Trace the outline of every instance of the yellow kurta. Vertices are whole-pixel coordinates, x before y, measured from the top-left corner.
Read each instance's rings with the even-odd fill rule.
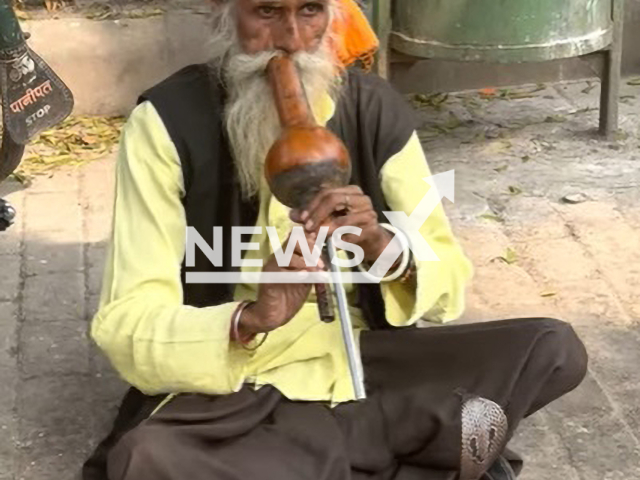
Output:
[[[256,298],[257,285],[237,285],[234,302],[207,308],[196,308],[184,305],[180,271],[185,252],[186,216],[181,201],[184,189],[179,156],[158,114],[150,102],[144,102],[134,110],[124,128],[118,157],[113,226],[105,268],[100,305],[92,323],[91,335],[123,378],[146,394],[181,393],[227,394],[240,390],[244,383],[271,384],[292,400],[343,402],[354,398],[339,322],[328,324],[320,322],[313,294],[291,322],[270,334],[265,344],[252,353],[229,340],[231,317],[240,300]],[[430,321],[444,322],[456,319],[463,312],[465,287],[472,273],[471,265],[453,236],[443,209],[439,206],[419,230],[439,258],[440,262],[417,262],[417,286],[395,283],[382,284],[387,319],[393,326],[408,326],[423,318]],[[384,164],[380,179],[385,199],[391,210],[411,213],[430,187],[422,179],[431,175],[418,136],[414,133],[404,148]],[[273,252],[264,227],[274,225],[283,241],[293,226],[287,211],[264,187],[260,194],[260,208],[257,223],[263,230],[251,240],[259,245],[259,250],[248,251],[245,258],[266,258]],[[316,118],[323,126],[333,115],[334,103],[328,97],[314,108]],[[351,308],[357,337],[365,326],[358,308]],[[347,285],[348,292],[353,292],[353,286]]]

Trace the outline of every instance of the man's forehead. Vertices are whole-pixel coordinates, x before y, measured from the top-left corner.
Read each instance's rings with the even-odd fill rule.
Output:
[[[304,4],[313,2],[314,3],[328,4],[331,0],[239,0],[246,4],[253,5],[292,6]]]

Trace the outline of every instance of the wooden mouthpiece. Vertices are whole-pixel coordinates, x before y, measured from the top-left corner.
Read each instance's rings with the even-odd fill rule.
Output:
[[[314,125],[314,122],[309,104],[294,64],[289,57],[281,56],[272,58],[268,66],[268,77],[274,96],[275,103],[281,124],[284,129],[291,127],[304,125],[309,126]]]

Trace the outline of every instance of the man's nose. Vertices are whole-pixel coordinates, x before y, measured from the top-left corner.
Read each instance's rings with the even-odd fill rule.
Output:
[[[288,15],[282,19],[282,24],[278,27],[276,27],[277,31],[275,37],[275,48],[281,50],[290,55],[294,54],[302,50],[304,46],[300,34],[295,15]]]

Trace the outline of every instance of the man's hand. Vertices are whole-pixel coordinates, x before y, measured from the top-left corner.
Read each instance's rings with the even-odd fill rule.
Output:
[[[249,336],[254,334],[270,332],[286,324],[297,314],[309,295],[312,285],[300,283],[301,284],[260,284],[256,302],[243,311],[239,326],[239,333],[243,336]],[[312,272],[321,270],[324,266],[321,259],[318,266],[307,267],[298,243],[293,253],[290,264],[285,267],[279,267],[275,255],[271,255],[263,268],[262,272]],[[314,248],[317,236],[313,233],[305,235],[311,252]],[[290,238],[283,247],[285,251]]]
[[[320,227],[329,226],[328,239],[339,228],[345,226],[352,226],[362,229],[361,236],[347,234],[342,237],[344,241],[361,247],[365,254],[365,260],[370,263],[374,263],[392,239],[392,234],[378,224],[378,216],[369,197],[365,195],[358,186],[351,185],[343,188],[322,190],[312,201],[304,211],[291,211],[291,218],[294,222],[304,224],[305,231],[309,233],[318,234]]]

